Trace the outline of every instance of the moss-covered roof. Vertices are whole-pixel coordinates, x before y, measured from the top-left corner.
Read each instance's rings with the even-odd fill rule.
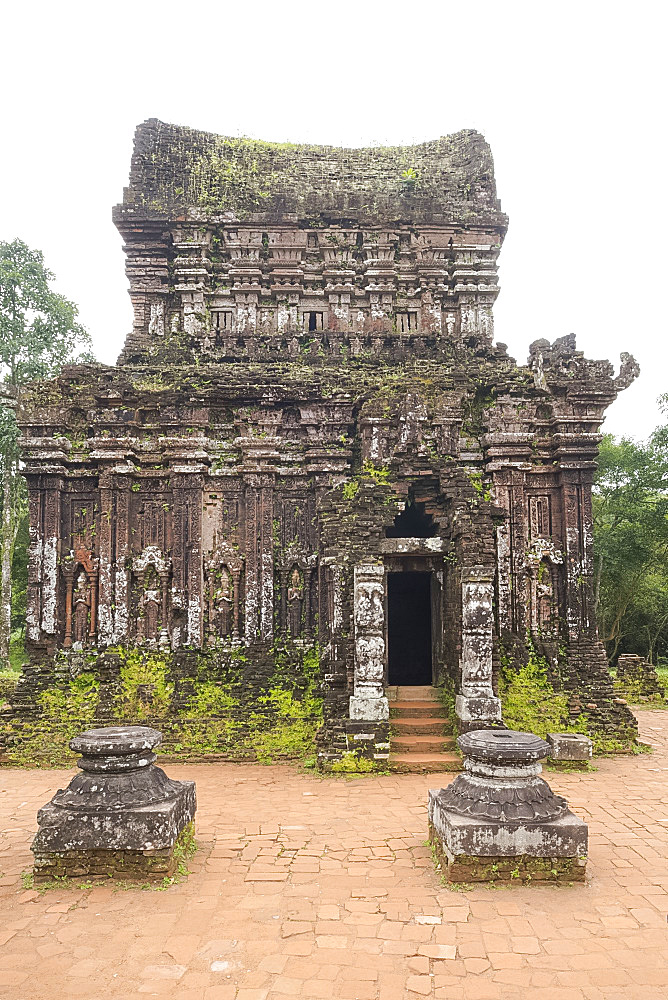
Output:
[[[116,218],[206,218],[210,217],[269,222],[305,222],[315,225],[341,220],[370,226],[391,223],[479,225],[505,229],[506,221],[497,198],[490,147],[480,134],[470,129],[417,145],[397,147],[345,148],[265,142],[253,139],[224,137],[150,119],[136,128],[129,187],[124,190],[123,205],[116,210]]]

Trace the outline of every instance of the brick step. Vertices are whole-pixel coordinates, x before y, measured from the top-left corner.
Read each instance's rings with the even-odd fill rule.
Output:
[[[406,753],[390,753],[389,762],[390,771],[402,773],[434,773],[446,771],[460,771],[462,767],[462,760],[459,755],[453,752],[434,753],[420,752]]]
[[[440,752],[454,746],[454,736],[436,735],[420,735],[410,734],[398,736],[392,735],[390,739],[390,745],[391,751],[404,752],[402,751],[431,752]]]
[[[395,700],[399,701],[403,700],[422,701],[434,701],[439,699],[437,689],[432,686],[406,685],[399,685],[387,689],[387,695],[391,702]]]
[[[451,732],[451,726],[449,720],[444,717],[436,717],[432,715],[427,716],[407,717],[403,715],[391,718],[391,730],[398,735],[403,735],[412,733],[417,734],[435,734],[446,735]]]
[[[402,717],[439,717],[446,718],[446,710],[440,702],[400,700],[400,701],[389,702],[391,718]]]

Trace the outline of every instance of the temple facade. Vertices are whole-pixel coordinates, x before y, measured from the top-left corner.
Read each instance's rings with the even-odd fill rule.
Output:
[[[493,338],[493,305],[498,292],[497,261],[508,223],[497,200],[490,149],[481,135],[471,131],[403,148],[339,149],[224,138],[150,120],[137,128],[129,185],[113,218],[124,240],[134,321],[117,366],[75,366],[23,399],[20,410],[31,525],[27,638],[33,665],[125,646],[222,656],[241,648],[252,675],[277,646],[318,649],[326,717],[319,736],[322,759],[334,759],[364,730],[371,753],[381,759],[387,744],[388,687],[450,684],[461,728],[500,724],[497,673],[537,649],[569,701],[569,712],[608,732],[632,727],[632,717],[613,692],[595,623],[592,589],[592,480],[604,411],[638,371],[627,354],[616,377],[610,363],[584,359],[572,337],[532,343],[528,364],[520,367]]]

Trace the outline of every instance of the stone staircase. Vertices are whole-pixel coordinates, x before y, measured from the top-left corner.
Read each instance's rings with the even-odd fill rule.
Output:
[[[435,688],[428,686],[402,686],[388,688],[387,692],[390,708],[390,748],[389,767],[392,772],[424,772],[457,771],[461,769],[461,758],[455,749],[455,738],[452,733],[452,726]]]

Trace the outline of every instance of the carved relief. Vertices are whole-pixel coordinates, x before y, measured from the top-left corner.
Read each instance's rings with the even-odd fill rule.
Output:
[[[86,571],[82,567],[74,580],[73,597],[72,633],[75,647],[79,645],[83,646],[87,642],[90,632],[91,590],[91,586]]]
[[[555,616],[559,613],[556,603],[556,572],[549,560],[543,559],[539,564],[535,581],[534,596],[534,611],[532,625],[538,632],[547,633],[553,629]]]
[[[83,649],[95,643],[97,628],[97,608],[99,565],[98,559],[93,557],[89,550],[82,547],[72,551],[62,561],[62,572],[65,583],[65,629],[63,641],[63,648]]]
[[[238,639],[240,635],[241,580],[243,567],[243,559],[229,543],[224,542],[211,551],[205,562],[205,636],[208,645],[214,645],[218,639]]]
[[[280,621],[283,634],[296,638],[303,638],[311,632],[314,624],[314,616],[311,595],[316,573],[317,554],[308,555],[304,549],[297,545],[291,545],[286,549],[279,567]]]
[[[300,636],[302,631],[302,616],[304,600],[304,583],[302,574],[298,566],[294,565],[290,573],[289,584],[287,590],[287,602],[288,610],[287,621],[289,634],[293,637]]]
[[[356,661],[355,690],[366,690],[381,696],[383,689],[385,641],[384,584],[384,567],[373,564],[368,566],[359,566],[355,568],[355,583],[354,606]]]
[[[530,539],[540,539],[547,538],[552,534],[551,521],[551,499],[549,495],[529,496],[529,523]]]
[[[164,557],[157,546],[147,546],[139,556],[133,560],[132,569],[136,607],[135,635],[138,641],[151,645],[168,645],[170,633],[169,624],[169,587],[172,571],[171,560]]]
[[[559,584],[561,569],[564,563],[563,554],[552,541],[544,538],[534,538],[525,553],[525,566],[529,581],[530,617],[532,632],[547,634],[555,631],[560,610],[559,605]]]

